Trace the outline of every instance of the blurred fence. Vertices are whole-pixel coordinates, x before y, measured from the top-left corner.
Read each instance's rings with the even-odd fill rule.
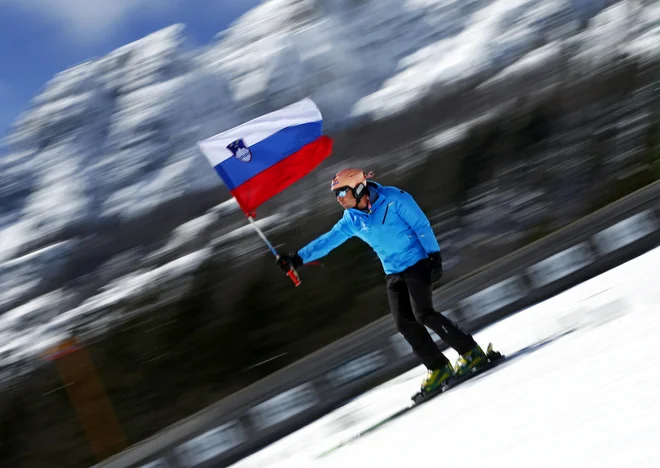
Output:
[[[96,466],[100,468],[133,467],[168,468],[227,466],[313,421],[370,388],[418,365],[410,347],[396,330],[393,321],[388,316],[232,395]],[[660,183],[655,183],[526,247],[442,288],[433,295],[436,309],[459,321],[467,329],[473,331],[595,276],[660,244]],[[438,337],[433,337],[444,348]]]

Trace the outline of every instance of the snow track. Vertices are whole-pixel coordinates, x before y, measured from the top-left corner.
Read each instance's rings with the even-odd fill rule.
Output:
[[[335,467],[408,466],[513,467],[657,467],[660,456],[660,354],[655,352],[660,334],[660,289],[656,274],[660,260],[660,247],[561,294],[493,325],[477,334],[477,340],[484,346],[491,340],[500,351],[515,358],[361,437],[355,437],[408,405],[409,398],[417,389],[426,370],[420,366],[367,393],[325,417],[232,466],[236,468],[261,467]],[[448,350],[447,356],[454,359],[457,354]]]

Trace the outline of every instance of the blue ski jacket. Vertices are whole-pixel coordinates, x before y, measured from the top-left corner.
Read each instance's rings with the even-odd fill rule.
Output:
[[[344,210],[343,216],[330,231],[314,240],[297,252],[305,264],[323,257],[352,237],[358,237],[372,247],[378,256],[386,274],[400,273],[432,253],[441,250],[426,216],[410,194],[395,187],[385,186],[369,181],[368,186],[372,206],[369,213],[355,208]]]

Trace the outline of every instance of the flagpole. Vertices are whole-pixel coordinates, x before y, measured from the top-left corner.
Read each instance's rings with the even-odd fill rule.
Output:
[[[278,259],[281,258],[277,252],[261,230],[256,223],[252,215],[248,215],[247,218],[250,223],[267,246],[273,255]],[[289,272],[288,270],[287,275],[291,279],[296,287],[301,284],[301,280],[296,270],[291,266]]]

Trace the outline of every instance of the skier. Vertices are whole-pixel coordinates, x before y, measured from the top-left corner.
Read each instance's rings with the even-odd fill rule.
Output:
[[[487,362],[487,356],[471,335],[449,319],[434,310],[432,302],[432,284],[442,277],[442,259],[439,246],[428,219],[410,194],[395,187],[381,185],[368,179],[374,177],[372,172],[365,174],[362,170],[353,168],[339,171],[331,182],[331,189],[344,210],[343,216],[330,231],[322,235],[295,253],[280,254],[276,264],[286,273],[292,266],[296,268],[323,257],[351,237],[356,236],[372,247],[380,259],[386,275],[388,302],[397,327],[411,346],[415,355],[428,368],[428,373],[422,384],[420,393],[424,395],[438,389],[455,376],[460,377],[471,371],[474,367]],[[455,368],[439,349],[428,332],[425,325],[437,333],[443,341],[458,352],[460,356]]]

